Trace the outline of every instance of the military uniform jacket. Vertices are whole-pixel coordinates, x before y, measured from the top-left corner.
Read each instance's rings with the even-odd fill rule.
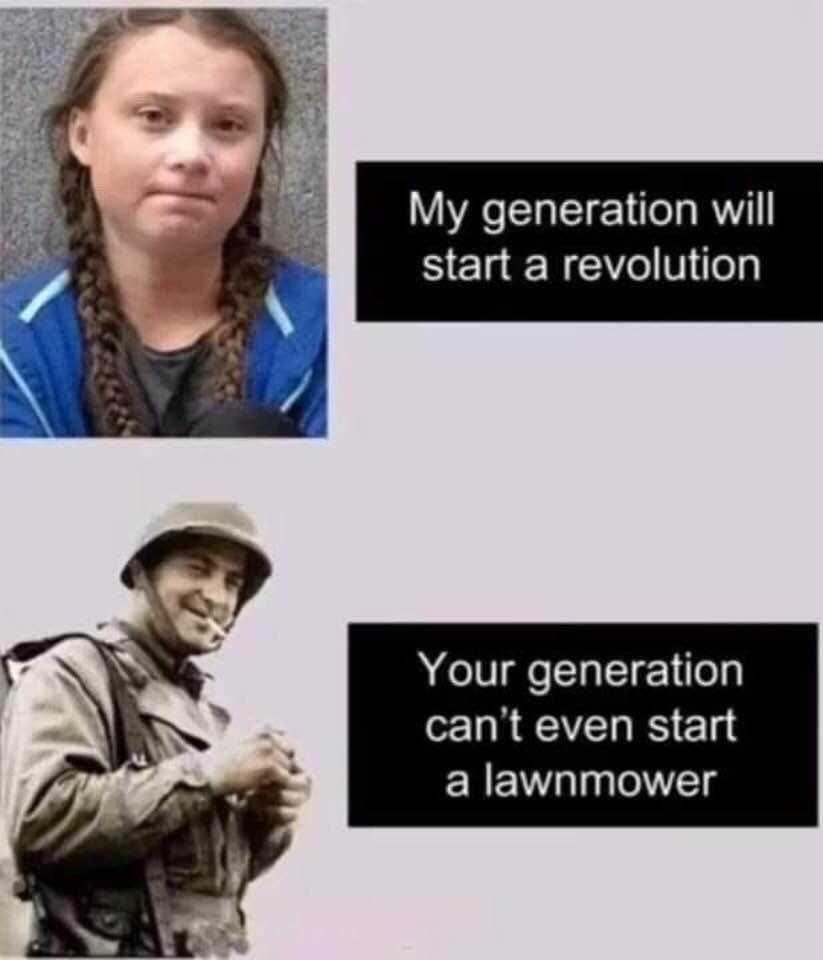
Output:
[[[0,798],[12,848],[20,869],[36,879],[35,886],[48,919],[38,935],[46,937],[48,953],[104,956],[158,954],[141,872],[145,859],[158,850],[163,864],[176,941],[182,954],[215,945],[244,947],[244,921],[240,903],[248,882],[272,864],[288,846],[291,831],[261,822],[243,799],[213,796],[197,756],[221,737],[229,721],[226,711],[199,696],[203,675],[189,660],[176,667],[162,649],[131,631],[113,643],[117,665],[136,703],[146,733],[146,754],[117,767],[115,719],[110,684],[100,653],[88,639],[67,639],[27,668],[13,688],[4,717]]]

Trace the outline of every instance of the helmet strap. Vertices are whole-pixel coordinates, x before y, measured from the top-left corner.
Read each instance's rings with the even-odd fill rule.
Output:
[[[161,632],[173,642],[180,642],[180,638],[176,628],[165,606],[159,596],[143,565],[139,559],[133,558],[129,564],[129,568],[134,586],[141,590],[145,596],[150,609]]]

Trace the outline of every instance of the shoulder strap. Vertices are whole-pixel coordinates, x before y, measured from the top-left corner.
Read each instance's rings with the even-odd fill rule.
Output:
[[[145,748],[145,729],[134,698],[128,689],[116,664],[113,654],[106,644],[90,637],[105,665],[109,677],[118,729],[117,734],[122,750],[121,756],[138,768],[148,763]],[[177,952],[174,943],[173,920],[164,863],[160,852],[156,851],[146,857],[143,864],[144,879],[148,901],[161,956],[176,956]]]
[[[113,702],[116,727],[116,738],[119,748],[115,766],[118,767],[130,761],[136,766],[145,766],[147,762],[145,750],[145,731],[134,698],[128,689],[116,664],[114,656],[105,643],[93,637],[88,637],[95,647],[103,662],[108,678]]]
[[[66,640],[77,638],[95,640],[90,635],[80,632],[73,632],[55,635],[34,640],[21,641],[10,648],[2,654],[4,660],[20,663],[25,663],[46,652],[53,647]]]
[[[131,760],[138,766],[145,765],[144,728],[132,696],[125,684],[106,643],[89,634],[74,632],[20,642],[1,654],[2,666],[0,673],[0,709],[5,702],[13,683],[9,663],[24,664],[47,652],[64,641],[72,639],[84,639],[89,641],[97,650],[104,664],[113,700],[117,750],[113,766],[118,767]]]
[[[0,707],[11,687],[12,681],[9,663],[24,664],[47,652],[62,642],[72,639],[86,639],[97,649],[105,668],[113,700],[117,754],[114,759],[114,767],[120,767],[131,759],[137,766],[146,765],[144,729],[133,697],[125,684],[108,645],[92,635],[79,632],[71,632],[18,643],[0,655],[3,662],[1,683],[5,687],[0,693]]]
[[[34,640],[23,641],[4,651],[0,649],[0,713],[4,706],[14,681],[8,664],[13,663],[23,664],[35,658],[65,640],[77,637],[86,637],[90,640],[94,639],[85,634],[73,633],[67,633]]]
[[[0,650],[0,718],[14,683],[14,679],[9,664],[25,664],[66,640],[76,638],[83,638],[95,642],[94,638],[84,633],[66,633],[33,640],[22,641],[6,650]]]

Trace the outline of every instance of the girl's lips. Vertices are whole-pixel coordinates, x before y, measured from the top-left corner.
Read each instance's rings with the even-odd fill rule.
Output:
[[[209,203],[215,203],[214,196],[208,194],[195,192],[173,190],[157,189],[149,192],[149,196],[153,196],[172,199],[204,202]]]

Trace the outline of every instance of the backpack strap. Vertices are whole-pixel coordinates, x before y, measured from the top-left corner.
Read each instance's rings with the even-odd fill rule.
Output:
[[[0,649],[0,714],[1,714],[14,682],[10,667],[10,663],[24,664],[49,650],[65,640],[77,637],[84,637],[95,642],[93,638],[85,634],[67,633],[34,640],[23,641],[4,651]]]
[[[148,764],[145,740],[145,729],[134,698],[125,684],[108,645],[94,638],[89,638],[93,642],[105,665],[108,673],[119,729],[118,733],[123,750],[122,755],[136,767],[144,767]],[[161,854],[159,849],[144,858],[143,869],[146,892],[161,956],[176,956],[172,912],[165,869]]]
[[[144,727],[132,695],[125,684],[108,645],[94,636],[84,633],[64,633],[48,637],[20,642],[1,654],[2,666],[0,681],[0,708],[2,708],[13,684],[9,663],[25,664],[35,659],[65,641],[73,639],[86,639],[93,645],[102,659],[108,680],[114,708],[116,754],[113,760],[113,768],[118,768],[130,760],[138,766],[146,766]]]

